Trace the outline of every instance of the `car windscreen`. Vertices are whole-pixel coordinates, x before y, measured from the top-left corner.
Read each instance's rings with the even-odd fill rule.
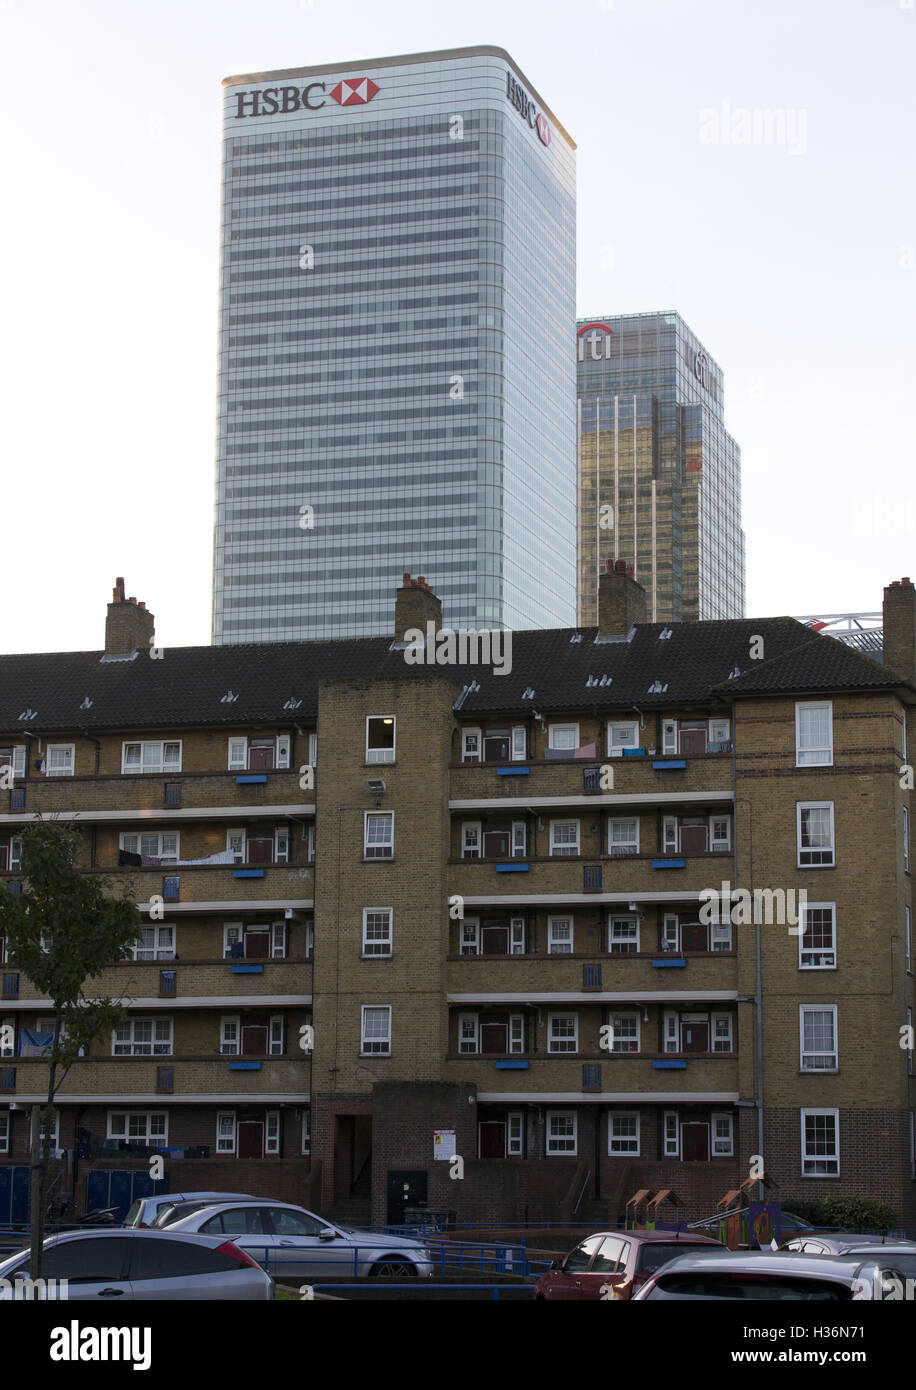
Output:
[[[129,1226],[133,1225],[139,1216],[143,1205],[142,1201],[138,1199],[133,1202],[129,1208],[124,1219],[124,1225]]]
[[[152,1228],[157,1229],[170,1225],[206,1207],[215,1204],[214,1202],[197,1202],[183,1203],[165,1206],[160,1209],[154,1221],[150,1223]]]
[[[636,1269],[637,1276],[647,1276],[652,1274],[674,1258],[686,1254],[702,1254],[705,1250],[721,1254],[723,1249],[722,1245],[696,1246],[686,1242],[645,1242],[641,1246],[637,1256]]]
[[[842,1301],[851,1299],[853,1290],[847,1285],[832,1281],[813,1278],[799,1278],[781,1274],[754,1274],[735,1272],[674,1271],[666,1275],[663,1272],[650,1295],[652,1299],[716,1299],[762,1301]]]

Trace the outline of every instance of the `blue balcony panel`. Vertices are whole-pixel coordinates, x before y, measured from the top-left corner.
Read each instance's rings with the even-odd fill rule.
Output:
[[[652,765],[654,769],[664,770],[675,769],[686,769],[686,760],[655,760]]]
[[[235,869],[232,876],[237,879],[246,878],[263,878],[265,875],[265,869]]]
[[[244,965],[231,965],[231,973],[242,973],[246,974],[251,973],[263,973],[264,967],[259,964],[248,964]]]
[[[237,775],[236,780],[237,784],[266,784],[268,779],[266,774],[257,774],[255,775]]]
[[[662,1070],[686,1069],[687,1065],[686,1060],[681,1059],[679,1060],[653,1060],[652,1065],[653,1069]]]
[[[660,859],[653,859],[650,866],[655,869],[682,869],[686,867],[686,860],[682,858],[664,858]]]
[[[498,776],[525,776],[530,775],[530,767],[500,767],[496,769]]]
[[[501,873],[529,872],[529,864],[520,862],[518,863],[501,863],[496,865],[496,872]]]
[[[510,1060],[508,1061],[498,1061],[494,1063],[495,1069],[504,1070],[521,1070],[530,1068],[528,1060]]]
[[[681,957],[664,957],[660,958],[654,958],[651,963],[654,968],[681,968],[686,967],[686,959]]]
[[[229,1069],[233,1071],[257,1071],[261,1069],[261,1061],[234,1061],[229,1063]]]

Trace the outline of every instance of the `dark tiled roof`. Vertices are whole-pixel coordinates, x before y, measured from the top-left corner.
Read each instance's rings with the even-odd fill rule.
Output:
[[[830,637],[816,636],[792,618],[639,625],[630,639],[596,643],[596,628],[513,632],[511,673],[500,675],[483,665],[410,666],[388,638],[167,648],[159,660],[142,651],[132,660],[103,661],[101,651],[0,656],[0,730],[6,738],[25,730],[41,733],[110,729],[166,729],[214,724],[303,724],[316,720],[319,680],[330,678],[421,678],[432,671],[452,677],[458,698],[465,686],[462,715],[641,708],[685,706],[757,692],[890,687],[900,682],[893,674]],[[751,638],[763,636],[766,661],[750,661]]]

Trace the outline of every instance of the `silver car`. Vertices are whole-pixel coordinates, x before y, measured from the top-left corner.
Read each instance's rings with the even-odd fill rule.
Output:
[[[881,1299],[901,1281],[901,1275],[894,1265],[893,1258],[864,1260],[858,1256],[807,1255],[794,1252],[765,1252],[727,1251],[720,1254],[708,1254],[699,1259],[692,1255],[681,1256],[667,1264],[634,1294],[633,1301],[686,1300],[773,1301],[777,1300],[830,1301]]]
[[[167,1193],[138,1198],[132,1203],[125,1216],[123,1225],[129,1227],[151,1227],[159,1213],[167,1206],[171,1206],[181,1201],[204,1199],[211,1202],[246,1200],[254,1200],[254,1194],[220,1191],[205,1190],[194,1192]]]
[[[205,1207],[168,1226],[162,1233],[195,1232],[228,1240],[252,1254],[276,1279],[306,1277],[312,1279],[348,1276],[432,1276],[434,1267],[432,1254],[416,1239],[340,1227],[299,1206],[263,1199],[240,1203],[223,1203]]]
[[[269,1275],[246,1253],[224,1237],[186,1233],[158,1232],[133,1228],[110,1228],[102,1230],[69,1232],[49,1237],[43,1245],[41,1278],[47,1286],[42,1296],[49,1301],[96,1301],[109,1307],[135,1300],[273,1300],[275,1287]],[[30,1251],[21,1250],[0,1263],[0,1301],[14,1301],[32,1296],[28,1286]]]

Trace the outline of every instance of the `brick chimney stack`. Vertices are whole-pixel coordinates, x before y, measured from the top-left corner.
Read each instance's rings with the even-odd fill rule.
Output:
[[[124,577],[118,577],[113,592],[113,598],[107,609],[105,636],[105,655],[126,655],[136,650],[148,651],[154,636],[154,615],[147,610],[145,603],[137,601],[135,596],[125,597]]]
[[[908,681],[916,683],[916,589],[909,577],[904,577],[899,581],[894,581],[884,589],[883,602],[883,664]]]
[[[633,567],[621,559],[605,561],[605,573],[599,576],[598,597],[598,622],[599,634],[605,636],[625,636],[634,624],[646,623],[646,593],[642,586],[635,580]]]
[[[405,632],[412,628],[419,629],[425,636],[427,622],[434,622],[436,632],[442,629],[442,613],[441,602],[431,589],[422,575],[412,579],[411,574],[404,572],[401,587],[396,592],[395,621],[395,641],[403,641]]]

